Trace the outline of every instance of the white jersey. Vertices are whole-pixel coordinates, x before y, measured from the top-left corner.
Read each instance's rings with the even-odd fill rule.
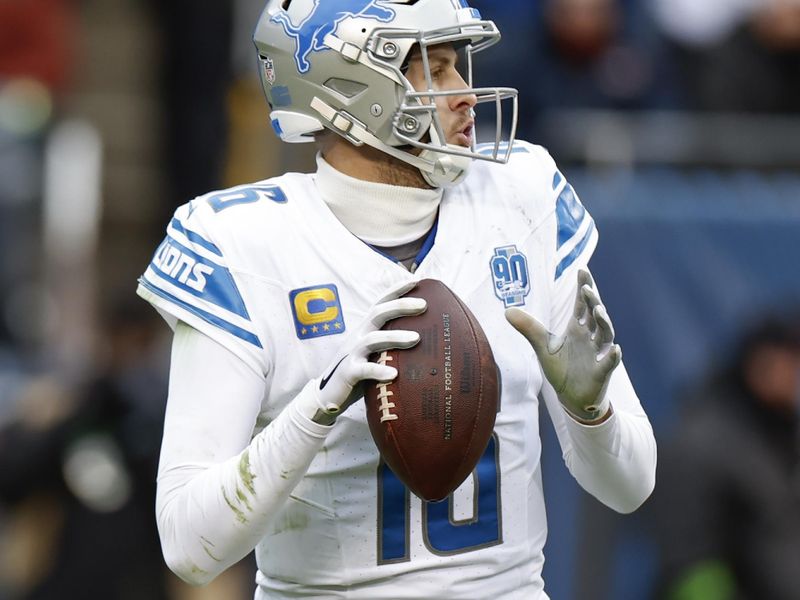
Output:
[[[313,175],[293,174],[200,197],[178,209],[164,241],[140,282],[139,292],[171,322],[184,321],[229,348],[267,381],[258,425],[265,428],[310,379],[319,376],[376,300],[392,287],[410,279],[440,279],[468,305],[486,332],[502,377],[502,397],[493,437],[474,474],[447,501],[428,505],[409,493],[382,463],[367,426],[363,401],[342,414],[304,477],[273,522],[272,529],[257,547],[259,598],[496,598],[545,599],[541,574],[547,528],[541,479],[538,398],[543,379],[531,345],[505,321],[504,310],[515,305],[524,308],[555,332],[564,328],[574,304],[576,269],[586,265],[598,239],[594,223],[548,154],[538,146],[516,141],[508,165],[477,162],[464,183],[444,192],[437,224],[413,274],[356,238],[335,218],[317,192]]]

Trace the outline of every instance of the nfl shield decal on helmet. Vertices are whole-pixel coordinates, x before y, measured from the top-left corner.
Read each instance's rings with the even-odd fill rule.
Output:
[[[276,77],[274,62],[271,57],[265,57],[264,66],[265,80],[271,85],[275,83]]]
[[[495,252],[490,262],[490,266],[493,278],[495,295],[504,302],[506,308],[525,305],[525,297],[530,293],[530,285],[527,258],[513,245],[495,248]]]
[[[289,15],[285,10],[273,16],[271,20],[281,25],[286,34],[296,40],[295,62],[299,73],[306,73],[310,70],[309,55],[313,52],[318,52],[328,49],[324,41],[326,36],[335,33],[340,23],[346,19],[355,17],[372,19],[382,22],[387,23],[393,20],[396,14],[393,9],[383,6],[376,0],[314,0],[312,11],[297,25],[292,23]]]

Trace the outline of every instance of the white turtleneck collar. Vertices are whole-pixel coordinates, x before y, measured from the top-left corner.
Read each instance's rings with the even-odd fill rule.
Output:
[[[443,189],[421,189],[370,182],[351,177],[335,169],[318,153],[315,181],[317,188],[325,202],[340,222],[353,234],[368,244],[383,247],[395,247],[415,241],[425,236],[434,224],[443,193]]]

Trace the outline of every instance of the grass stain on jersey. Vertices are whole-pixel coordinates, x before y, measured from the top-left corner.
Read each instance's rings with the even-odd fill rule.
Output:
[[[237,499],[241,505],[244,505],[248,512],[252,512],[252,508],[247,497],[240,487],[236,486],[236,495]]]
[[[205,537],[201,536],[201,544],[204,550],[209,557],[216,562],[221,562],[221,560],[214,555],[209,548],[209,546],[214,547],[214,544]]]
[[[275,534],[293,531],[300,531],[305,529],[308,527],[310,520],[309,516],[304,509],[288,508],[283,515],[275,531]]]
[[[257,495],[254,487],[254,481],[256,477],[251,468],[249,456],[249,451],[245,450],[240,460],[238,469],[240,477],[247,491],[254,497]]]
[[[248,512],[252,512],[252,508],[247,493],[254,498],[256,494],[254,483],[256,475],[252,472],[249,455],[247,449],[241,456],[238,467],[238,472],[243,489],[238,484],[235,490],[236,502],[232,501],[224,487],[222,489],[223,496],[228,506],[233,512],[240,523],[245,524],[249,521],[242,507]]]
[[[235,506],[229,497],[225,488],[221,486],[222,494],[225,501],[229,507],[235,515],[238,521],[243,524],[247,524],[248,520],[246,516],[242,510]]]

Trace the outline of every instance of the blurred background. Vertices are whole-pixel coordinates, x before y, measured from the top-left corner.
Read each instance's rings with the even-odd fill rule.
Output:
[[[624,348],[626,364],[656,431],[660,453],[657,491],[639,513],[621,518],[580,492],[564,469],[551,425],[543,419],[544,463],[550,522],[545,579],[553,600],[719,600],[800,598],[793,571],[800,562],[800,270],[800,2],[794,0],[471,0],[504,33],[504,40],[476,61],[476,84],[511,85],[520,89],[520,138],[548,147],[598,224],[602,241],[591,265]],[[0,599],[252,599],[254,567],[248,558],[207,588],[190,589],[165,572],[153,518],[154,485],[166,391],[170,331],[133,292],[174,208],[203,192],[296,170],[313,170],[313,147],[281,145],[270,131],[250,37],[262,4],[258,0],[0,0]]]

